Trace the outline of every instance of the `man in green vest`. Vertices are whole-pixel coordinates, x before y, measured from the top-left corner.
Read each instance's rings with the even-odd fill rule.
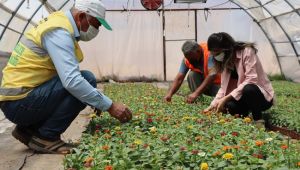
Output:
[[[14,49],[7,65],[3,71],[3,76],[0,92],[1,108],[7,118],[17,125],[11,134],[18,140],[34,150],[43,153],[68,153],[73,146],[62,141],[60,136],[69,126],[79,113],[82,110],[88,105],[102,111],[108,111],[112,117],[116,118],[123,123],[130,121],[132,118],[132,112],[123,104],[114,102],[96,89],[96,78],[90,71],[79,71],[79,64],[83,59],[83,55],[78,43],[79,40],[84,41],[88,41],[96,37],[102,24],[107,30],[113,30],[105,20],[105,8],[100,0],[77,0],[73,8],[65,13],[60,11],[52,14],[40,21],[37,26],[28,31]]]

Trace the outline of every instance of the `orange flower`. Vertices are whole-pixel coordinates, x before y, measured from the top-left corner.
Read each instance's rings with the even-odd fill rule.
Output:
[[[90,163],[95,159],[92,157],[87,157],[84,162],[86,163]]]
[[[118,131],[117,130],[116,134],[120,135],[124,133],[122,131]]]
[[[196,136],[195,139],[195,141],[199,142],[201,140],[201,136]]]
[[[281,149],[285,150],[286,149],[289,147],[286,145],[281,145]]]
[[[300,167],[300,162],[298,162],[297,165],[298,166]]]
[[[257,141],[256,140],[255,145],[260,147],[261,146],[264,144],[263,141]]]
[[[112,136],[108,134],[107,134],[103,137],[106,139],[111,139]]]
[[[231,146],[223,146],[222,150],[226,151],[227,150],[231,149]]]
[[[245,140],[243,140],[239,143],[242,145],[248,144],[247,143],[247,141]]]
[[[109,150],[109,146],[107,145],[105,145],[101,147],[103,148],[101,149],[105,150]]]
[[[107,165],[106,167],[105,165],[105,170],[113,170],[113,166],[109,165]]]
[[[221,153],[221,151],[218,151],[216,152],[211,156],[219,156]]]
[[[241,147],[237,145],[233,146],[232,147],[232,148],[237,149],[239,149]]]

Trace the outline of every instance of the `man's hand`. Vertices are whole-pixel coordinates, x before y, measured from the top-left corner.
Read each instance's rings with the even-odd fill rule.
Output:
[[[186,99],[186,102],[190,104],[194,102],[198,96],[197,94],[193,93],[189,95],[188,95]]]
[[[164,101],[167,102],[171,102],[172,95],[171,97],[171,95],[167,95],[164,97]]]
[[[108,110],[108,111],[112,117],[113,117],[117,119],[122,123],[125,123],[131,120],[132,118],[132,113],[124,104],[118,103],[113,103],[109,109]]]

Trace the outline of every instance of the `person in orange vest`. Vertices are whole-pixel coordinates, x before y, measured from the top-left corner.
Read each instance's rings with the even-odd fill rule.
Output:
[[[187,78],[188,84],[190,89],[192,93],[187,96],[186,101],[188,103],[193,103],[197,98],[203,94],[210,96],[215,96],[217,93],[220,86],[220,75],[216,73],[214,67],[213,58],[210,54],[207,48],[207,44],[205,43],[198,44],[196,41],[186,41],[182,47],[182,51],[184,55],[184,59],[183,59],[178,73],[170,89],[164,98],[165,102],[170,102],[172,97],[178,90],[182,84],[187,73],[190,70],[189,74]]]

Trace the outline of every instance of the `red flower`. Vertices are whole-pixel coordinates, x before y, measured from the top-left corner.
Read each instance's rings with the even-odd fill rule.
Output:
[[[105,165],[105,170],[113,170],[113,166],[109,165],[107,165],[106,167]]]
[[[181,151],[185,151],[186,149],[187,148],[183,146],[181,147],[180,148]]]
[[[190,139],[188,139],[187,142],[187,144],[191,145],[192,144],[192,140]]]
[[[108,129],[104,129],[103,132],[106,133],[110,133],[110,130]]]
[[[151,118],[147,118],[147,122],[150,123],[154,122],[153,121],[153,119]]]
[[[164,142],[168,141],[169,139],[169,137],[165,135],[164,137],[163,135],[160,139]]]
[[[193,155],[196,155],[200,152],[197,150],[193,150],[191,151]]]
[[[96,130],[101,129],[101,125],[97,124],[96,123],[95,129],[98,129]]]
[[[224,132],[219,133],[222,135],[220,136],[226,136],[226,133]]]
[[[239,118],[241,116],[239,114],[235,114],[234,116],[235,118]]]
[[[232,132],[232,134],[231,132],[232,136],[238,136],[240,134],[237,132]]]
[[[143,147],[146,148],[150,146],[148,144],[144,144]]]
[[[99,133],[101,131],[98,129],[94,131],[96,132],[94,133]]]
[[[281,145],[281,149],[285,150],[289,147],[287,145]]]
[[[263,159],[263,155],[261,154],[252,154],[252,156],[260,159]]]

